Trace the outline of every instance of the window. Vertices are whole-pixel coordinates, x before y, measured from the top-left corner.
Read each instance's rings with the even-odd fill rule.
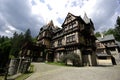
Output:
[[[68,36],[66,39],[67,44],[68,43],[76,41],[75,40],[75,35],[70,35],[72,36]]]
[[[70,16],[69,17],[68,15],[67,20],[69,23],[72,19],[72,17]]]
[[[72,23],[74,28],[75,26],[76,28],[76,21],[75,21]]]
[[[61,46],[62,44],[62,39],[59,39],[58,42],[58,46]]]
[[[73,22],[69,24],[69,29],[76,27],[76,21]]]
[[[116,49],[114,48],[110,48],[110,51],[116,51]]]
[[[68,25],[68,29],[71,29],[72,28],[72,24],[71,23]]]
[[[75,41],[75,35],[72,35],[72,40]]]
[[[54,46],[55,42],[51,42],[51,47],[55,47],[55,44]]]
[[[69,27],[65,26],[65,31],[69,29],[67,28]]]

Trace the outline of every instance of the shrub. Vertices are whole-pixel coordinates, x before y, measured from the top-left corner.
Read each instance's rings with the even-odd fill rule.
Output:
[[[61,57],[61,61],[67,65],[67,61],[70,60],[72,62],[73,66],[80,66],[80,59],[79,55],[78,55],[74,53],[69,53],[71,54],[64,55]]]

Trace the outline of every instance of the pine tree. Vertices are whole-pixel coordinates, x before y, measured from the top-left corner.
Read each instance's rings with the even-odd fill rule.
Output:
[[[115,30],[115,36],[116,40],[120,41],[120,17],[118,16],[116,21]]]
[[[107,29],[109,30],[103,32],[104,35],[108,35],[112,34],[115,35],[115,29],[109,28],[111,29]]]
[[[18,42],[19,44],[18,39],[18,35],[16,31],[13,35],[13,38],[11,40],[12,48],[11,46],[10,57],[13,58],[19,56],[17,55],[18,51]]]
[[[27,29],[27,30],[24,35],[24,39],[25,37],[24,41],[25,43],[28,42],[32,42],[32,38],[30,29]]]
[[[7,62],[8,62],[9,58],[9,53],[11,49],[11,41],[8,37],[2,36],[0,36],[0,68],[4,68],[5,67]]]
[[[23,45],[27,43],[27,44],[31,44],[32,42],[32,38],[30,29],[26,30],[25,34],[21,33],[22,34],[18,34],[15,32],[12,39],[10,40],[12,40],[11,44],[12,42],[12,47],[10,53],[11,56],[14,57],[19,57],[19,52],[21,49]]]

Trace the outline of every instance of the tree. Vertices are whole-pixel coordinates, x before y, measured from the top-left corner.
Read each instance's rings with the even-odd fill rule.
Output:
[[[116,40],[120,41],[120,17],[118,16],[116,21],[115,30],[115,36]]]
[[[78,54],[74,53],[70,53],[66,55],[64,55],[61,57],[61,61],[67,65],[67,61],[70,60],[72,62],[73,66],[80,66],[81,65],[80,60],[80,58]]]
[[[31,42],[32,40],[31,32],[30,29],[27,29],[27,30],[24,35],[24,39],[25,37],[24,42]]]
[[[11,49],[11,40],[7,37],[4,36],[0,37],[0,67],[2,70],[1,72],[0,70],[0,74],[2,72],[4,72],[4,67],[5,69],[7,62],[8,64],[9,58],[9,53]]]
[[[104,35],[108,35],[113,34],[114,35],[115,34],[115,30],[111,28],[109,29],[108,30],[103,32]]]
[[[16,31],[13,35],[13,38],[11,40],[12,48],[11,46],[10,54],[10,58],[12,58],[17,57],[18,45],[18,35]]]
[[[113,34],[115,37],[116,31],[115,33],[115,29],[111,28],[109,29],[100,33],[100,32],[96,32],[95,35],[96,37],[100,37],[101,35],[101,33],[105,36],[108,35]]]
[[[20,51],[22,46],[26,43],[32,43],[32,38],[30,29],[26,30],[25,34],[21,33],[22,34],[19,34],[15,32],[12,39],[12,47],[10,53],[11,57],[14,57],[12,58],[16,57],[15,58],[18,57],[19,57],[19,51]]]
[[[12,58],[16,57],[15,58],[19,56],[19,52],[21,48],[24,43],[24,37],[23,33],[19,34],[15,32],[12,39],[11,40],[12,47],[10,53],[10,57]]]
[[[100,37],[100,35],[101,37],[100,32],[96,32],[95,35],[96,37]]]

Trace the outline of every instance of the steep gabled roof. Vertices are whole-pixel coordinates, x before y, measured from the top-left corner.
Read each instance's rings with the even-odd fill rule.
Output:
[[[86,24],[89,24],[90,23],[90,19],[88,17],[86,13],[85,12],[83,19]]]
[[[87,14],[85,13],[83,18],[80,17],[82,16],[76,16],[71,13],[68,13],[62,25],[62,28],[64,26],[67,21],[68,17],[72,16],[73,17],[77,19],[78,19],[85,24],[92,24],[93,26],[93,23],[91,19],[87,17]],[[93,28],[95,29],[94,26]]]
[[[42,27],[41,26],[41,31],[42,31],[46,30],[50,28],[54,30],[55,28],[55,27],[52,20],[50,22]]]
[[[97,37],[98,40],[102,42],[111,40],[115,40],[114,36],[112,35],[114,34],[109,34],[111,35],[107,35],[102,38],[103,37]]]
[[[72,16],[72,17],[76,18],[78,17],[72,14],[73,13],[68,13],[62,25],[62,28],[64,26],[65,22],[67,22],[68,17]]]

